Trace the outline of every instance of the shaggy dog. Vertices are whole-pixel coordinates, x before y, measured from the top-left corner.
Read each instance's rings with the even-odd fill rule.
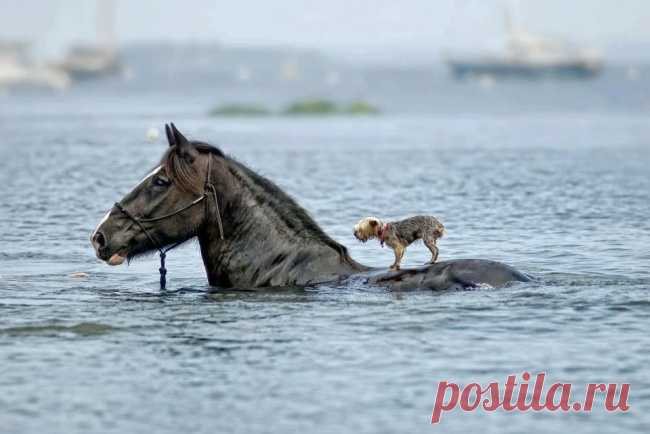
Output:
[[[384,243],[394,250],[395,257],[395,261],[390,268],[392,270],[399,270],[401,261],[403,257],[406,247],[418,239],[422,239],[427,248],[431,251],[432,255],[431,263],[435,263],[438,257],[438,249],[436,245],[436,240],[442,237],[445,231],[444,226],[435,217],[429,216],[415,216],[400,221],[390,222],[384,222],[380,219],[375,217],[367,217],[360,220],[354,227],[354,236],[360,241],[365,242],[370,239],[378,238],[383,248]]]

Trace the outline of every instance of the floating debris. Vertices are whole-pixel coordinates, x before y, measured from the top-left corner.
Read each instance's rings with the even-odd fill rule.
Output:
[[[146,138],[148,142],[153,143],[157,141],[160,135],[159,130],[155,127],[151,127],[147,130],[146,134]]]
[[[491,89],[494,87],[495,83],[495,79],[493,76],[489,75],[481,75],[478,80],[478,82],[481,88],[486,89]]]
[[[250,68],[242,65],[237,68],[236,76],[236,80],[240,82],[248,82],[252,77],[252,72]]]
[[[629,66],[626,70],[626,78],[631,81],[634,81],[638,79],[640,75],[639,69],[637,67],[633,66]]]

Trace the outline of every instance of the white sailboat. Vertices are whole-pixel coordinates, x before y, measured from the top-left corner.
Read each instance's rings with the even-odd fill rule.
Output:
[[[70,78],[66,72],[51,66],[43,66],[35,64],[29,60],[27,53],[29,44],[25,42],[13,41],[0,41],[0,89],[23,88],[28,88],[37,87],[55,89],[66,89],[70,84]]]
[[[532,34],[513,22],[510,10],[506,10],[507,41],[504,50],[498,54],[460,55],[448,56],[445,60],[456,78],[462,78],[470,76],[485,77],[521,77],[528,78],[551,77],[584,78],[593,77],[602,71],[603,59],[600,53],[594,49],[576,48],[561,41]]]
[[[96,16],[97,24],[97,44],[76,45],[71,48],[60,66],[64,70],[75,80],[82,80],[93,79],[116,74],[123,70],[117,54],[114,29],[115,25],[115,0],[99,0],[97,4]]]

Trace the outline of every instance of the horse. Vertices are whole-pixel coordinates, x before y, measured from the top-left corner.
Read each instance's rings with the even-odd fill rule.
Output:
[[[187,139],[173,124],[165,125],[168,146],[158,166],[143,178],[133,189],[110,209],[91,234],[91,243],[98,258],[110,265],[116,265],[157,250],[161,257],[161,286],[164,290],[166,268],[164,264],[165,255],[171,249],[193,238],[198,238],[202,258],[210,287],[252,289],[275,287],[305,287],[360,278],[364,283],[396,289],[444,289],[482,285],[501,286],[508,282],[529,280],[526,275],[502,263],[475,259],[462,259],[443,261],[422,267],[388,272],[364,266],[350,257],[346,248],[327,235],[302,207],[274,183],[209,143]]]

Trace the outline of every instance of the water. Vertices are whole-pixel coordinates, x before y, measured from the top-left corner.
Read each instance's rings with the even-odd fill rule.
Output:
[[[380,118],[217,120],[203,116],[217,91],[191,94],[86,88],[68,95],[8,95],[0,107],[0,368],[0,422],[4,433],[173,432],[483,432],[648,432],[650,428],[649,312],[650,262],[650,159],[647,82],[623,83],[607,78],[587,83],[498,84],[487,91],[476,84],[420,83],[423,91],[406,79],[400,96],[396,84],[376,78],[377,100],[398,109]],[[439,243],[441,259],[471,257],[500,260],[536,277],[535,282],[465,291],[399,293],[353,284],[345,287],[325,286],[316,289],[209,294],[196,243],[183,246],[169,255],[169,293],[159,293],[156,256],[113,269],[95,259],[87,238],[108,207],[125,193],[156,163],[166,145],[143,141],[147,128],[172,120],[191,137],[210,141],[273,180],[295,197],[335,239],[349,247],[354,258],[371,266],[389,266],[393,254],[375,243],[359,244],[351,235],[352,224],[367,214],[397,218],[419,213],[433,213],[444,222],[449,234]],[[596,407],[592,413],[449,413],[434,429],[428,424],[438,380],[486,383],[524,372],[546,372],[550,382],[573,382],[579,400],[586,382],[631,383],[630,412],[610,414]],[[420,264],[429,256],[423,245],[408,248],[404,266]],[[281,91],[268,101],[281,101]]]

